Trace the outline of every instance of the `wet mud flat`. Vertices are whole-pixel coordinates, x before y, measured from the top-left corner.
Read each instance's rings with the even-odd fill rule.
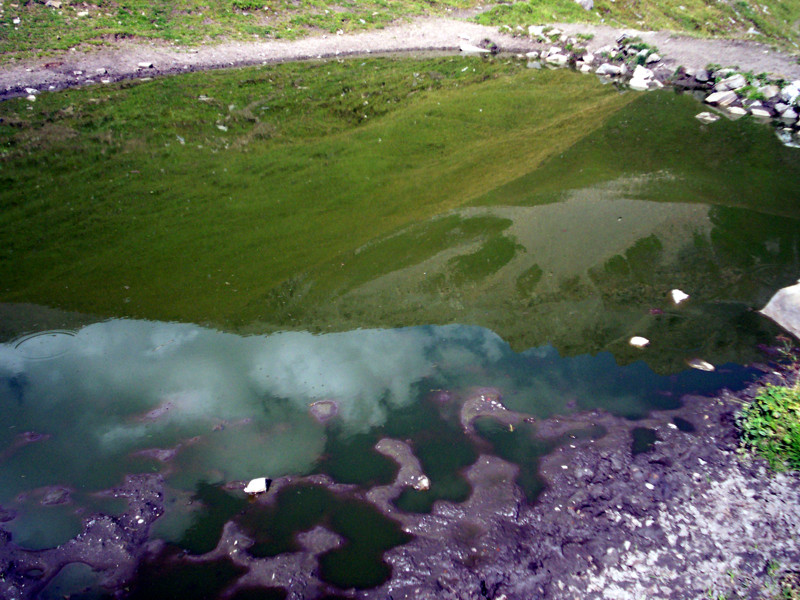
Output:
[[[234,598],[425,598],[695,598],[707,596],[734,598],[771,597],[779,591],[779,580],[800,571],[800,480],[796,473],[771,473],[763,461],[739,455],[734,415],[759,390],[756,384],[735,395],[725,391],[716,397],[685,396],[680,409],[656,412],[634,422],[597,410],[536,422],[537,437],[563,442],[538,465],[547,486],[531,504],[515,481],[520,467],[486,453],[463,472],[473,490],[462,504],[438,500],[429,514],[406,513],[392,503],[407,487],[425,492],[425,476],[410,447],[402,440],[381,439],[376,450],[400,464],[395,482],[367,489],[338,483],[325,474],[273,480],[268,492],[248,502],[250,507],[267,510],[279,502],[283,492],[301,486],[364,505],[397,524],[402,537],[382,557],[392,576],[377,586],[344,589],[323,573],[328,555],[349,545],[347,540],[322,523],[294,536],[293,549],[272,555],[258,550],[259,544],[239,519],[227,520],[215,549],[200,555],[171,551],[166,543],[150,535],[150,527],[164,511],[164,483],[160,475],[135,475],[107,494],[127,500],[128,508],[121,514],[87,516],[82,534],[57,548],[33,552],[18,547],[7,532],[0,539],[0,597],[11,599],[38,598],[61,569],[79,563],[95,570],[96,583],[109,598],[160,597],[152,580],[179,578],[211,581],[201,587],[180,588],[185,597]],[[503,410],[499,399],[483,394],[464,403],[461,414],[462,427],[470,431],[476,419],[490,419],[504,428],[524,427],[526,415]],[[766,368],[760,383],[790,383],[796,375]],[[572,435],[581,431],[602,431],[602,435]]]

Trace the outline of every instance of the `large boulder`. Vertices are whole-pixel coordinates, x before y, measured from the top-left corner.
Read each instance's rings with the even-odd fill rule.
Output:
[[[760,312],[774,321],[779,325],[800,339],[800,281],[798,284],[780,289]]]

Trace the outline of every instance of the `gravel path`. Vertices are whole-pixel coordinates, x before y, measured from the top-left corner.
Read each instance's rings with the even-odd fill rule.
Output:
[[[0,72],[0,99],[26,94],[26,88],[34,88],[41,91],[136,77],[145,77],[173,73],[285,61],[376,53],[441,51],[458,53],[461,43],[476,44],[488,37],[506,52],[520,53],[545,47],[523,35],[516,37],[492,27],[483,26],[458,18],[439,18],[427,17],[377,30],[347,35],[320,35],[294,41],[230,42],[191,48],[152,42],[120,42],[93,52],[73,51],[57,56],[5,65]],[[754,42],[698,39],[662,32],[638,32],[626,30],[659,48],[666,65],[671,68],[680,66],[700,68],[711,62],[727,65],[734,63],[744,70],[774,73],[788,79],[800,79],[800,66],[795,59]],[[592,50],[614,41],[621,31],[610,27],[586,25],[564,25],[559,27],[569,34],[590,33],[594,36],[587,46]]]

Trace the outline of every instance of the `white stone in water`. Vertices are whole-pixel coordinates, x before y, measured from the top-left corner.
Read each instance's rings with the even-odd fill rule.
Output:
[[[760,312],[800,339],[800,281],[798,284],[780,289]]]
[[[764,108],[758,107],[750,107],[750,113],[755,117],[766,118],[770,118],[771,116],[770,112]]]
[[[704,123],[712,123],[716,121],[720,118],[718,115],[706,111],[696,114],[696,118]]]
[[[748,112],[747,110],[741,107],[733,106],[727,108],[728,112],[732,115],[738,117],[746,115]]]
[[[422,475],[413,486],[415,490],[420,491],[426,491],[430,489],[430,481],[428,477],[424,475]]]
[[[738,97],[735,92],[729,90],[725,91],[714,92],[705,98],[705,102],[709,104],[715,104],[719,106],[727,106],[733,103]]]
[[[670,293],[671,299],[677,305],[691,297],[680,289],[673,289]]]
[[[479,54],[490,53],[490,50],[483,48],[467,43],[461,43],[460,46],[460,51],[465,54],[469,55],[470,54]]]
[[[637,348],[643,348],[647,346],[650,342],[647,338],[640,336],[634,336],[629,339],[629,344]]]
[[[266,492],[267,488],[266,477],[262,477],[251,480],[244,488],[244,492],[248,494],[257,494]]]
[[[710,372],[715,371],[715,367],[710,363],[702,359],[698,358],[695,358],[687,360],[687,365],[693,368],[698,370]]]

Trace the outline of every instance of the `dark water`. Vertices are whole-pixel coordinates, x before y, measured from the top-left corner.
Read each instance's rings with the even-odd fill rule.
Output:
[[[341,588],[372,588],[390,575],[382,553],[408,539],[395,522],[351,496],[308,485],[285,487],[270,508],[257,507],[240,492],[223,489],[226,483],[258,477],[321,473],[363,489],[393,481],[398,465],[373,449],[383,436],[407,441],[431,481],[430,491],[405,490],[394,503],[403,511],[429,513],[437,500],[461,502],[471,493],[462,471],[488,450],[521,467],[517,482],[531,502],[542,489],[537,460],[568,439],[602,436],[602,431],[574,431],[562,440],[542,442],[528,423],[509,429],[488,418],[477,420],[475,437],[464,434],[457,415],[463,400],[489,389],[509,408],[540,418],[598,408],[635,420],[652,410],[678,408],[682,396],[744,387],[757,373],[744,364],[761,359],[756,344],[771,343],[778,329],[756,312],[778,287],[792,283],[800,272],[800,215],[795,190],[800,156],[779,145],[769,129],[750,122],[723,122],[712,132],[692,119],[699,107],[686,98],[653,94],[631,104],[598,129],[529,172],[460,207],[423,218],[357,248],[335,265],[317,265],[296,274],[302,292],[264,298],[264,319],[240,324],[239,332],[188,323],[126,318],[99,318],[21,303],[2,305],[4,341],[0,347],[0,503],[17,516],[3,525],[18,545],[33,549],[52,547],[79,533],[86,510],[120,511],[120,505],[100,505],[91,493],[119,484],[126,473],[163,471],[168,483],[167,510],[153,533],[169,543],[163,557],[142,566],[130,593],[136,598],[216,597],[242,574],[230,561],[195,567],[178,558],[213,551],[226,521],[233,520],[254,541],[253,555],[267,557],[300,550],[297,534],[321,526],[341,536],[344,545],[322,554],[321,578]],[[51,597],[96,585],[91,575],[75,567],[50,586]],[[324,424],[311,416],[311,403],[335,402],[338,414]],[[651,430],[635,428],[632,452],[645,452],[654,442]],[[283,590],[240,590],[234,598],[283,598]],[[692,370],[686,362],[697,357],[715,364],[715,372]],[[668,297],[674,287],[690,293],[690,299],[677,307]],[[55,485],[68,490],[68,502],[48,503]],[[652,340],[644,351],[627,344],[633,334]],[[674,424],[685,432],[694,427],[677,417]]]

